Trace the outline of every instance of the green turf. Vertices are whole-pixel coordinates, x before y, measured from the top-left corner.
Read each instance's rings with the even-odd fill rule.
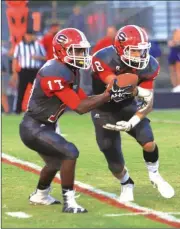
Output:
[[[47,207],[35,207],[27,205],[27,197],[30,192],[33,191],[37,181],[38,176],[18,169],[11,166],[3,165],[3,194],[2,203],[4,207],[2,212],[11,211],[23,211],[34,216],[29,219],[17,219],[3,214],[3,227],[32,227],[36,228],[43,227],[58,228],[67,227],[92,227],[105,228],[138,227],[164,227],[163,224],[157,223],[140,216],[127,217],[112,217],[114,218],[105,217],[103,214],[122,213],[126,211],[110,206],[83,194],[82,194],[78,201],[89,210],[88,214],[82,216],[76,215],[70,216],[61,213],[61,207],[57,206]],[[142,151],[138,144],[130,137],[126,133],[122,133],[123,150],[126,163],[130,173],[136,184],[135,191],[135,202],[139,205],[165,212],[178,212],[180,209],[180,175],[179,171],[180,151],[180,124],[169,124],[152,122],[152,127],[154,131],[155,139],[159,146],[160,152],[160,170],[163,176],[174,186],[176,193],[174,198],[167,200],[162,198],[157,191],[150,184],[145,166],[142,157]],[[90,184],[105,191],[119,194],[120,188],[118,181],[112,177],[111,173],[108,171],[106,161],[96,145],[94,131],[90,116],[86,115],[80,116],[73,113],[67,113],[61,119],[60,123],[62,132],[66,134],[68,140],[74,142],[80,151],[80,156],[77,164],[76,179],[85,183]],[[26,148],[21,141],[19,137],[18,126],[21,120],[21,116],[2,116],[2,151],[19,158],[33,162],[39,165],[44,165],[36,153]],[[157,111],[148,116],[153,119],[170,120],[180,120],[180,111]],[[56,183],[53,193],[58,197],[59,188]]]
[[[122,218],[122,217],[109,218],[103,215],[113,213],[117,214],[121,213],[125,213],[126,211],[109,206],[105,204],[86,195],[82,194],[78,200],[79,203],[86,206],[90,212],[88,214],[78,215],[73,215],[69,214],[61,213],[61,205],[47,206],[33,206],[28,204],[27,197],[28,193],[33,190],[33,185],[37,179],[37,176],[28,172],[24,172],[24,171],[17,168],[9,165],[3,164],[3,180],[2,185],[4,186],[2,196],[2,217],[2,224],[3,228],[71,228],[103,228],[108,227],[117,228],[120,226],[124,228],[130,228],[133,224],[133,227],[141,227],[142,223],[144,227],[166,227],[166,225],[154,222],[141,216],[132,217],[131,221],[129,221],[127,216]],[[19,211],[24,212],[32,216],[32,218],[26,219],[22,219],[14,218],[5,214],[5,212],[17,212]],[[56,184],[53,185],[54,188],[52,194],[57,198],[59,198],[59,186]],[[18,180],[18,186],[17,183],[17,178]]]

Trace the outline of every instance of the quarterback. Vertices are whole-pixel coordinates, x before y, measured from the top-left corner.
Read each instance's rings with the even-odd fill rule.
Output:
[[[63,200],[63,207],[62,211],[66,213],[84,213],[88,211],[77,203],[75,199],[74,182],[76,161],[79,155],[79,151],[75,145],[64,138],[56,132],[57,121],[63,113],[66,107],[68,107],[80,114],[85,113],[101,105],[105,102],[109,101],[114,92],[106,91],[98,95],[88,97],[85,93],[79,86],[79,69],[86,69],[90,68],[91,62],[91,57],[89,54],[90,45],[85,36],[81,31],[73,28],[67,28],[58,32],[53,39],[53,50],[55,58],[47,61],[39,71],[33,85],[32,93],[29,101],[27,113],[26,112],[20,125],[20,136],[24,144],[29,148],[37,152],[42,158],[46,164],[41,171],[40,177],[37,186],[36,190],[29,198],[31,204],[39,204],[48,205],[61,203],[50,195],[49,195],[51,183],[57,172],[60,170],[61,181]]]

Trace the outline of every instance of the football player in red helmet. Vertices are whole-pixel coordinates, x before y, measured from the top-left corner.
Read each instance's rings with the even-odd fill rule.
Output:
[[[74,184],[75,171],[76,161],[79,155],[79,151],[73,143],[69,142],[56,132],[56,126],[58,119],[63,113],[66,107],[68,107],[80,114],[85,113],[97,107],[110,100],[110,96],[111,92],[104,92],[100,95],[88,97],[79,85],[79,69],[88,69],[91,64],[91,57],[89,54],[90,45],[85,36],[81,31],[73,28],[68,28],[60,31],[56,34],[53,40],[53,50],[55,58],[47,61],[39,71],[33,85],[32,93],[29,101],[28,108],[20,125],[20,135],[23,142],[26,146],[35,151],[42,157],[46,164],[42,170],[40,176],[36,191],[30,197],[30,202],[36,204],[51,205],[49,204],[61,203],[49,195],[50,185],[57,172],[60,168],[62,192],[63,198],[63,212],[72,213],[83,213],[88,211],[76,203],[75,197]]]
[[[85,36],[81,31],[74,29],[64,29],[62,30],[56,34],[53,40],[53,49],[55,58],[59,60],[64,63],[66,63],[74,67],[84,69],[89,69],[91,64],[91,57],[89,53],[90,44],[87,40]]]
[[[117,33],[115,38],[114,45],[105,48],[100,50],[93,55],[92,62],[93,69],[92,78],[93,92],[96,94],[102,93],[109,83],[119,75],[126,73],[135,73],[138,77],[138,85],[135,92],[130,93],[129,89],[121,88],[117,85],[112,89],[117,92],[113,100],[92,111],[92,118],[95,128],[96,138],[99,148],[104,154],[108,164],[108,167],[112,173],[120,182],[122,187],[120,197],[120,201],[130,201],[134,200],[133,191],[134,183],[125,167],[125,164],[121,147],[120,131],[125,131],[137,141],[142,148],[144,158],[148,171],[150,181],[156,185],[161,195],[166,198],[170,198],[174,196],[174,189],[161,176],[158,171],[159,165],[159,152],[158,147],[154,140],[154,138],[150,123],[146,116],[152,110],[153,104],[153,89],[154,81],[159,72],[159,65],[155,58],[149,55],[149,50],[151,45],[148,41],[148,37],[146,33],[141,27],[134,25],[128,25],[121,28]],[[141,100],[142,102],[138,104],[137,100]]]
[[[115,38],[114,46],[116,49],[118,54],[123,62],[128,66],[137,69],[145,69],[147,66],[149,62],[150,57],[149,52],[151,45],[148,41],[148,37],[146,32],[144,30],[137,26],[132,26],[134,27],[129,26],[125,26],[119,30]]]

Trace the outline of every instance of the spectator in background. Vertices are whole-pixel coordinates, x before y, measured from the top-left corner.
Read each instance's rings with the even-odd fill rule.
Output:
[[[52,23],[50,26],[49,30],[48,30],[47,34],[45,34],[41,41],[41,42],[43,45],[46,51],[47,55],[47,60],[54,58],[53,53],[52,45],[52,41],[54,36],[60,29],[60,25],[57,23]]]
[[[18,81],[18,93],[16,109],[16,114],[18,114],[22,112],[22,103],[26,89],[29,83],[31,83],[32,84],[40,67],[44,64],[43,63],[46,59],[46,53],[44,47],[37,41],[33,31],[29,28],[28,30],[24,36],[23,40],[17,45],[15,46],[13,62],[12,66],[13,74],[13,81]]]
[[[162,55],[160,47],[157,41],[153,40],[150,40],[151,45],[150,52],[149,51],[150,55],[151,55],[159,61],[160,61],[161,53]]]
[[[92,52],[93,54],[99,50],[108,46],[113,45],[113,42],[117,31],[115,27],[113,26],[109,26],[108,28],[107,26],[106,35],[106,36],[97,42],[95,46],[93,47]]]
[[[148,33],[149,41],[151,44],[150,53],[149,51],[150,55],[151,55],[159,61],[162,54],[160,47],[157,41],[153,39],[153,37],[149,30],[146,28],[142,28],[146,31],[147,35]]]
[[[69,27],[78,29],[83,32],[85,33],[85,19],[81,12],[81,8],[79,6],[75,6],[73,9],[73,13],[69,18],[67,22],[66,27]]]
[[[8,52],[8,50],[4,45],[2,42],[2,60],[1,64],[2,68],[2,96],[1,100],[3,109],[5,113],[9,113],[9,106],[7,94],[7,89],[9,78],[10,73],[9,70]]]
[[[170,51],[169,54],[168,59],[170,74],[171,82],[173,86],[172,92],[180,92],[180,29],[176,29],[173,33],[172,35],[172,39],[168,42],[168,46],[170,47]]]

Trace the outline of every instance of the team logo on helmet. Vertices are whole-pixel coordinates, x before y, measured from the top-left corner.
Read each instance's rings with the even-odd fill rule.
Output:
[[[64,35],[62,34],[57,37],[57,42],[61,44],[66,44],[68,42],[68,38]]]
[[[126,41],[127,37],[125,33],[124,32],[120,32],[118,36],[118,40],[121,41]]]

